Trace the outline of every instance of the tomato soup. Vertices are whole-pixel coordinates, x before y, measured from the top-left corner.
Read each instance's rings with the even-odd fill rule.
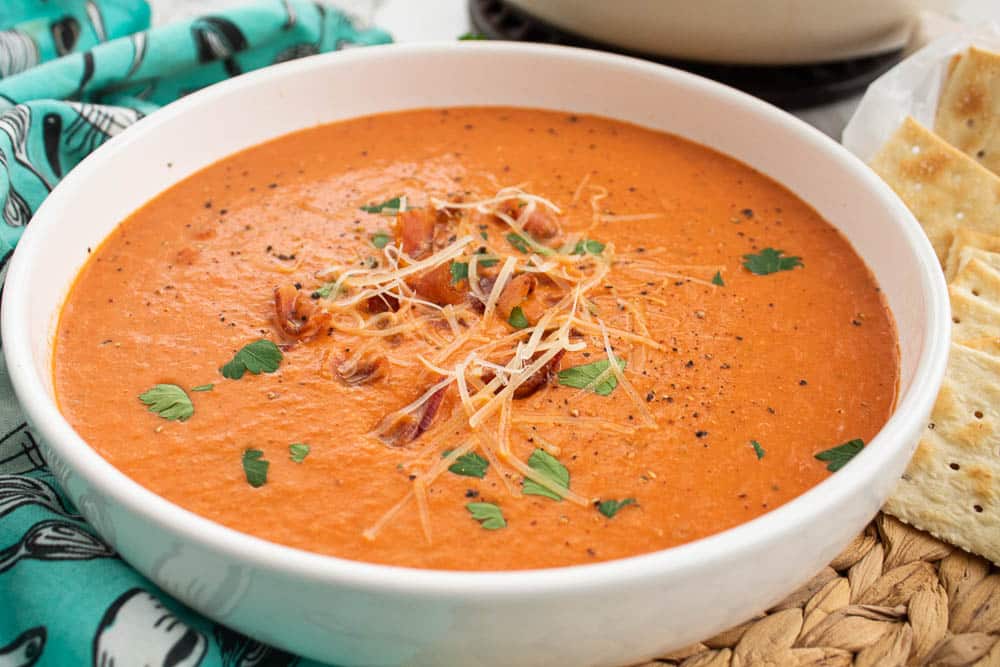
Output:
[[[678,137],[599,117],[514,108],[449,108],[376,115],[304,130],[235,154],[178,183],[124,221],[90,257],[67,298],[57,330],[54,377],[60,408],[80,435],[112,464],[146,488],[205,518],[280,544],[361,561],[437,569],[506,570],[590,563],[669,548],[738,525],[791,500],[843,467],[878,432],[894,408],[899,356],[893,321],[872,274],[842,235],[788,189],[736,160]]]

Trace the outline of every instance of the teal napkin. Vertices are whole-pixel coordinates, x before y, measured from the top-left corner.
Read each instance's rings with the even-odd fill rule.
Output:
[[[390,42],[389,35],[378,29],[360,29],[340,11],[306,0],[265,0],[223,13],[149,30],[150,10],[145,0],[0,0],[0,268],[4,266],[34,211],[63,176],[98,146],[161,106],[201,87],[274,63],[355,45]],[[0,667],[30,667],[175,665],[179,667],[208,667],[317,665],[250,639],[198,615],[172,599],[122,561],[87,525],[48,471],[11,390],[5,364],[0,357]]]

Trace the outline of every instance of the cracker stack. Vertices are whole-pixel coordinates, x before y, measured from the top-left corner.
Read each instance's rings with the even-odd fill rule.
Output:
[[[930,421],[908,470],[884,510],[952,544],[1000,563],[1000,175],[1000,55],[973,48],[953,60],[941,96],[933,132],[908,118],[873,160],[872,168],[897,192],[923,226],[942,264],[948,282],[953,316],[952,344],[947,373]]]

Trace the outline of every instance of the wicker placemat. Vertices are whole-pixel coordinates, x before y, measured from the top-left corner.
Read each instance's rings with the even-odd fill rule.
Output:
[[[704,641],[646,663],[642,667],[677,665],[684,667],[832,667],[836,666],[875,667],[929,666],[942,667],[1000,667],[1000,570],[986,561],[947,545],[882,513],[835,560],[808,583],[765,614]]]

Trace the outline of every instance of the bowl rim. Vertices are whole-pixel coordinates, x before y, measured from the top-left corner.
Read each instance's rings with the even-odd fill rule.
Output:
[[[735,548],[748,549],[787,534],[821,514],[814,507],[831,506],[861,492],[911,438],[915,423],[929,413],[944,374],[950,337],[947,289],[934,251],[912,214],[885,183],[846,148],[797,118],[761,100],[701,77],[636,58],[562,46],[498,42],[430,42],[376,46],[319,55],[258,70],[200,90],[153,113],[136,126],[106,142],[66,176],[39,208],[20,241],[9,264],[0,316],[0,334],[12,384],[29,423],[72,471],[114,503],[178,539],[251,566],[304,580],[412,595],[512,597],[609,588],[640,579],[707,566],[724,559]],[[841,169],[853,172],[892,211],[891,223],[901,226],[911,252],[919,260],[920,287],[927,304],[922,347],[909,391],[897,398],[896,408],[884,426],[856,458],[857,463],[828,478],[779,507],[729,529],[675,547],[615,560],[534,570],[486,571],[431,570],[356,561],[286,546],[237,531],[185,509],[148,490],[106,461],[71,428],[37,375],[28,324],[31,301],[28,277],[44,258],[45,235],[58,233],[60,218],[48,215],[58,202],[140,137],[189,109],[214,102],[238,90],[333,65],[346,66],[359,60],[430,54],[461,58],[462,49],[488,50],[497,57],[518,54],[630,69],[671,80],[672,84],[735,104],[757,116],[770,116],[798,141],[824,149]]]

